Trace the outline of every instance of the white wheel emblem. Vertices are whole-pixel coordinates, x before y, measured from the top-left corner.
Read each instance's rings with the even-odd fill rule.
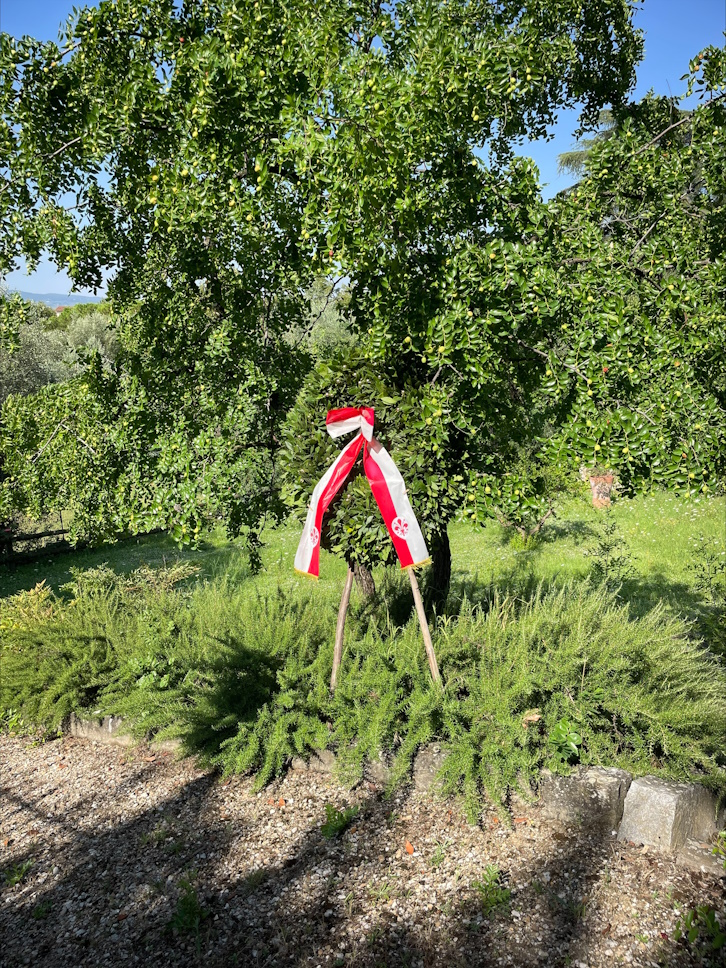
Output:
[[[409,527],[408,521],[402,517],[396,517],[392,523],[392,529],[394,534],[398,537],[404,539],[406,538]]]
[[[318,544],[320,539],[320,535],[318,529],[314,526],[310,531],[310,540],[314,548]]]

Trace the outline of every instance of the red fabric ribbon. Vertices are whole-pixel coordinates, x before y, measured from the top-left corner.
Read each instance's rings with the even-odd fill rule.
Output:
[[[403,569],[423,564],[430,560],[424,539],[410,503],[402,477],[394,462],[386,450],[373,436],[374,412],[372,408],[356,408],[349,407],[329,411],[326,418],[326,429],[333,438],[358,430],[356,437],[348,443],[315,487],[295,559],[295,570],[316,578],[319,574],[319,554],[323,517],[333,499],[345,482],[362,449],[364,470]]]

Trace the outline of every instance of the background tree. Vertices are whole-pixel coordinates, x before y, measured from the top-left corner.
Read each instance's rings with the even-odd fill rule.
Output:
[[[547,390],[562,413],[562,429],[553,442],[558,458],[615,468],[627,489],[664,485],[687,493],[712,491],[723,474],[726,434],[726,372],[721,349],[726,342],[726,294],[724,274],[725,202],[722,171],[726,148],[726,107],[724,100],[723,50],[709,49],[692,68],[711,66],[713,82],[706,85],[707,98],[692,114],[684,114],[671,99],[648,98],[623,113],[620,133],[592,151],[587,175],[572,194],[553,203],[556,272],[549,291],[557,311],[547,348],[549,358]]]
[[[590,137],[584,137],[578,140],[575,146],[568,151],[558,154],[558,174],[569,173],[579,178],[585,171],[586,163],[592,148],[613,136],[617,129],[617,122],[611,109],[604,109],[600,112],[596,133]]]
[[[16,332],[17,343],[12,350],[0,348],[0,404],[11,394],[28,395],[49,384],[61,382],[79,375],[88,356],[98,352],[104,365],[109,366],[115,357],[117,341],[107,307],[89,304],[66,309],[58,316],[41,302],[26,302],[23,306],[23,322],[18,324]]]

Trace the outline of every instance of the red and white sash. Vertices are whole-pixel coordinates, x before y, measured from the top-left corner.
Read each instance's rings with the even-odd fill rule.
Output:
[[[354,439],[348,443],[315,487],[295,559],[295,571],[317,578],[319,574],[320,539],[323,517],[333,499],[345,482],[362,448],[364,470],[403,569],[427,563],[429,556],[424,539],[407,495],[403,479],[394,462],[384,447],[373,437],[374,409],[350,407],[329,411],[326,418],[326,429],[333,439],[352,431],[359,431]]]

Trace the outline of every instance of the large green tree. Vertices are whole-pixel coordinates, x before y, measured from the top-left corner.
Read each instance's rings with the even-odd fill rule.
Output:
[[[637,105],[619,105],[613,135],[591,147],[586,176],[574,191],[545,205],[531,163],[517,160],[506,168],[469,165],[468,182],[460,170],[435,184],[442,211],[429,210],[428,225],[440,227],[410,246],[396,224],[399,241],[364,260],[369,238],[348,242],[350,266],[368,266],[366,284],[352,291],[372,322],[359,381],[340,365],[323,381],[336,403],[346,382],[350,401],[365,403],[360,393],[377,366],[392,396],[416,385],[419,411],[408,415],[410,438],[397,441],[402,458],[416,473],[437,483],[452,474],[448,464],[454,456],[470,481],[465,503],[471,517],[480,520],[492,514],[531,531],[549,511],[553,478],[583,466],[615,471],[625,491],[664,485],[685,494],[713,492],[726,470],[726,406],[723,347],[726,343],[724,160],[726,145],[724,49],[710,48],[691,64],[690,87],[702,90],[702,104],[686,115],[675,100],[650,97]],[[378,527],[365,501],[331,517],[331,547],[370,553],[369,534]],[[294,432],[289,474],[302,480],[326,462],[310,458],[321,439],[307,442]],[[304,414],[310,424],[321,374],[312,377],[293,414],[293,428]],[[481,220],[455,216],[464,184]],[[428,524],[440,529],[452,510],[444,500]]]
[[[695,81],[704,81],[705,97],[693,113],[685,114],[673,100],[650,97],[622,113],[620,133],[592,151],[587,176],[572,193],[552,205],[555,245],[549,289],[557,310],[547,342],[548,361],[546,389],[561,411],[561,427],[553,443],[556,452],[569,460],[615,468],[627,489],[667,486],[683,493],[708,492],[720,486],[726,466],[726,251],[726,197],[723,174],[726,155],[725,50],[712,48],[693,64]]]
[[[109,511],[87,519],[88,528],[171,526],[182,538],[221,518],[235,531],[256,527],[276,492],[270,456],[278,446],[278,425],[306,368],[285,337],[308,319],[305,294],[319,274],[345,274],[351,283],[351,325],[367,335],[370,356],[404,354],[411,380],[450,400],[445,413],[487,448],[492,421],[501,423],[519,392],[505,327],[481,327],[456,283],[457,259],[474,244],[502,259],[536,205],[536,178],[527,163],[506,164],[513,138],[543,135],[559,108],[581,102],[585,122],[594,123],[602,106],[624,101],[641,48],[628,0],[526,0],[514,3],[485,0],[325,0],[258,0],[254,3],[104,0],[96,7],[75,12],[58,44],[0,36],[0,272],[23,254],[32,263],[45,249],[78,285],[95,286],[107,270],[122,346],[113,375],[92,370],[83,384],[105,422],[103,476]],[[51,455],[63,432],[37,412],[33,454]],[[15,472],[8,498],[26,500]],[[476,162],[475,150],[491,154],[489,167]],[[239,485],[244,472],[254,486]]]

